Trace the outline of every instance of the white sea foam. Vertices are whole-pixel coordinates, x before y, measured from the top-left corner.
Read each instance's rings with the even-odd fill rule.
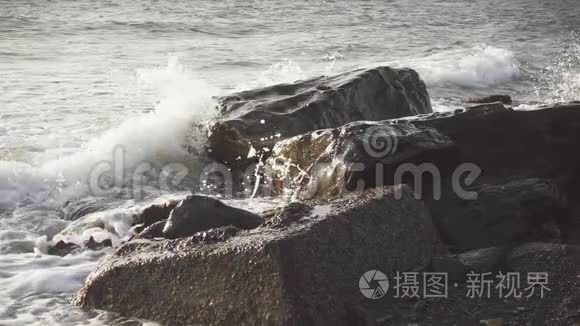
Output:
[[[193,158],[188,150],[195,149],[201,152],[205,137],[204,132],[193,127],[196,123],[202,123],[212,118],[215,112],[212,97],[216,92],[211,86],[196,77],[193,73],[173,58],[166,67],[160,68],[139,70],[137,74],[140,82],[144,88],[155,92],[158,99],[154,111],[130,117],[91,141],[79,152],[48,161],[36,167],[29,164],[20,162],[0,161],[0,209],[12,209],[25,196],[43,196],[47,192],[57,192],[62,196],[81,196],[87,191],[87,179],[91,171],[97,164],[108,163],[115,164],[114,152],[119,148],[123,155],[123,169],[129,172],[141,163],[147,162],[154,166],[172,162],[183,162]]]
[[[123,169],[129,171],[145,161],[153,165],[197,159],[191,154],[191,149],[200,151],[206,134],[192,126],[212,118],[214,112],[212,96],[217,93],[212,88],[184,66],[172,58],[166,67],[138,70],[137,75],[140,86],[157,100],[153,111],[129,116],[121,123],[95,138],[77,152],[36,165],[12,161],[0,161],[0,254],[0,325],[39,325],[56,324],[90,324],[90,318],[66,304],[66,297],[78,289],[89,272],[95,269],[97,259],[107,251],[74,253],[63,257],[45,256],[49,239],[70,241],[82,245],[90,236],[96,240],[111,239],[114,245],[118,245],[123,237],[127,236],[136,214],[142,205],[132,201],[118,202],[118,208],[89,212],[73,223],[62,219],[58,212],[66,202],[91,197],[87,184],[87,177],[94,165],[103,162],[113,162],[113,150],[122,146],[124,155]],[[87,202],[99,204],[99,198]],[[103,324],[102,320],[94,324]]]
[[[416,68],[428,85],[432,87],[439,86],[482,88],[488,87],[515,80],[519,78],[521,73],[520,68],[520,64],[513,52],[505,49],[489,46],[481,46],[473,49],[468,52],[462,51],[452,51],[439,53],[426,58],[409,62],[409,66]]]
[[[290,59],[285,59],[271,65],[264,71],[259,74],[256,79],[249,80],[245,80],[234,88],[235,91],[241,91],[269,86],[272,85],[284,83],[292,83],[298,80],[304,79],[310,76],[310,74],[306,72],[298,62]]]
[[[161,69],[146,69],[138,71],[139,79],[144,86],[156,90],[160,99],[152,112],[132,117],[90,142],[85,150],[79,153],[46,163],[41,167],[41,171],[45,171],[55,175],[61,174],[67,180],[82,180],[87,174],[89,169],[97,163],[103,161],[112,160],[113,152],[116,147],[123,147],[125,155],[125,169],[131,169],[143,162],[159,163],[181,161],[188,153],[185,146],[189,138],[194,123],[200,123],[213,117],[214,112],[212,96],[216,94],[213,89],[201,80],[194,77],[190,71],[173,59],[168,66]],[[192,136],[195,143],[187,143],[200,149],[203,143],[204,135],[200,133]]]
[[[537,89],[537,100],[545,102],[562,102],[576,100],[580,100],[580,37],[574,37],[575,42],[564,47],[559,55],[554,58],[544,74],[540,76],[539,80],[544,82],[547,86],[546,90]]]

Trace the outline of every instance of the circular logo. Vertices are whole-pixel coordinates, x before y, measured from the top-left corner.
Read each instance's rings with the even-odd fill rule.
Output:
[[[364,135],[363,144],[365,151],[370,155],[376,158],[383,158],[390,155],[395,154],[398,146],[398,141],[397,134],[392,130],[385,126],[379,126],[371,126],[366,130]]]
[[[369,270],[363,274],[359,280],[359,287],[361,292],[366,298],[371,299],[379,299],[383,297],[386,293],[389,287],[389,283],[388,279],[386,275],[380,271],[376,270]]]

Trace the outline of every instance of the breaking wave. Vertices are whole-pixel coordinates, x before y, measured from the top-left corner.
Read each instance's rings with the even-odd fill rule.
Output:
[[[215,111],[212,97],[216,92],[207,84],[175,59],[171,59],[166,67],[151,69],[142,69],[137,72],[138,79],[144,89],[153,92],[157,101],[153,111],[130,117],[89,142],[81,151],[46,162],[36,167],[26,163],[10,161],[0,161],[0,192],[3,196],[0,202],[0,210],[13,208],[20,200],[48,193],[52,194],[56,192],[61,194],[80,195],[87,190],[87,178],[93,168],[98,164],[105,162],[113,162],[115,149],[121,149],[123,156],[123,168],[129,171],[145,161],[155,167],[171,162],[181,162],[186,165],[197,159],[196,154],[201,152],[205,139],[203,128],[194,127],[211,119]]]
[[[429,86],[479,88],[484,88],[516,80],[520,77],[521,73],[520,63],[513,52],[505,49],[488,46],[481,46],[473,49],[467,53],[463,51],[449,52],[439,53],[418,61],[409,66],[416,68],[422,77]]]

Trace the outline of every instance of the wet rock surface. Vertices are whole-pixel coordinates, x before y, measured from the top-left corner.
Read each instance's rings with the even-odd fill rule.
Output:
[[[167,221],[165,218],[164,220],[158,221],[141,230],[138,234],[139,239],[140,238],[148,238],[150,239],[155,238],[159,238],[164,237],[163,230]]]
[[[101,241],[97,241],[92,236],[81,245],[76,243],[63,240],[60,240],[54,243],[49,244],[47,250],[47,254],[51,255],[64,256],[77,251],[81,251],[82,249],[97,250],[113,247],[113,242],[109,239],[105,239]]]
[[[426,200],[443,239],[449,244],[460,250],[468,250],[493,246],[507,245],[524,239],[533,235],[533,231],[541,227],[545,222],[562,220],[566,213],[564,209],[565,203],[556,185],[548,180],[533,178],[529,179],[516,180],[502,184],[481,184],[472,190],[477,197],[471,201],[459,197],[451,191],[443,195],[441,200]]]
[[[50,255],[65,256],[72,252],[76,250],[80,250],[81,248],[80,246],[74,243],[70,242],[66,242],[63,240],[61,240],[49,246],[48,247],[47,253]]]
[[[418,197],[426,201],[445,241],[459,249],[467,250],[505,244],[515,241],[533,240],[540,228],[555,222],[556,229],[547,233],[558,234],[559,230],[577,229],[577,218],[571,210],[572,198],[579,198],[576,184],[580,155],[571,149],[580,141],[580,105],[575,103],[560,104],[531,111],[515,111],[492,102],[492,109],[486,104],[475,110],[469,109],[459,112],[436,113],[409,118],[374,122],[355,122],[339,128],[323,130],[285,140],[277,144],[268,163],[273,166],[286,164],[291,167],[284,172],[293,180],[299,180],[293,186],[309,198],[337,194],[359,188],[370,188],[380,184],[406,183],[414,187]],[[465,182],[465,176],[453,174],[465,163],[479,171],[476,179]],[[472,194],[473,199],[458,196],[453,180],[458,181],[461,189]],[[565,237],[577,233],[564,231]],[[402,169],[408,164],[412,164],[410,169]]]
[[[207,149],[211,158],[228,164],[233,170],[260,161],[254,177],[261,180],[254,195],[291,195],[297,200],[259,216],[207,196],[191,195],[180,201],[168,201],[147,207],[136,217],[135,236],[121,246],[92,273],[74,299],[75,304],[174,325],[265,325],[497,325],[546,324],[565,325],[580,323],[579,267],[580,219],[580,154],[576,149],[580,141],[580,102],[562,103],[526,111],[512,110],[510,96],[498,95],[466,100],[470,106],[450,112],[432,112],[425,86],[414,70],[382,67],[237,93],[219,99],[222,115],[211,128]],[[446,298],[395,297],[395,288],[379,300],[367,300],[359,289],[362,274],[373,269],[381,270],[393,283],[399,272],[446,273],[448,280]],[[521,278],[536,272],[548,273],[550,289],[546,297],[468,297],[472,275],[485,274],[494,278],[505,273],[521,273]],[[63,255],[79,247],[61,241],[48,249],[54,254]],[[97,249],[109,245],[92,241],[85,246]],[[70,204],[69,216],[78,214]]]
[[[382,120],[433,112],[425,85],[416,72],[410,69],[394,69],[387,67],[378,67],[373,69],[353,71],[330,77],[320,77],[294,83],[277,85],[255,90],[246,91],[219,98],[219,109],[222,114],[218,121],[212,126],[209,138],[210,156],[219,161],[231,163],[237,160],[246,158],[251,147],[260,151],[265,147],[271,149],[277,141],[323,128],[335,128],[352,121],[365,120]]]
[[[492,95],[488,96],[478,97],[473,98],[469,98],[464,101],[467,103],[487,103],[500,102],[504,104],[510,105],[512,104],[512,100],[510,96],[508,95]]]
[[[446,269],[431,269],[426,272],[438,272],[447,271],[451,273],[448,280],[447,295],[441,298],[409,297],[395,297],[393,289],[382,299],[362,301],[353,309],[357,313],[350,313],[351,325],[546,325],[573,325],[579,322],[578,305],[580,304],[578,268],[580,263],[580,250],[577,246],[548,243],[523,243],[508,249],[490,248],[474,250],[463,254],[474,256],[466,260],[458,256],[447,256],[449,261],[439,265]],[[520,282],[513,294],[507,295],[509,291],[504,287],[500,296],[500,275],[506,276],[509,272],[514,277],[519,277]],[[542,297],[540,285],[529,287],[528,276],[538,272],[547,274],[547,282]],[[454,272],[464,273],[466,268],[471,278],[453,279]],[[474,281],[476,276],[483,274],[487,284]],[[419,291],[422,291],[422,283],[419,279]],[[455,262],[455,266],[451,266],[451,260]]]
[[[580,152],[573,150],[580,138],[580,103],[572,102],[543,107],[535,110],[521,111],[508,109],[472,114],[467,111],[459,113],[440,113],[420,116],[402,120],[417,126],[424,126],[434,128],[454,141],[469,161],[478,164],[488,177],[510,178],[519,177],[544,177],[573,179],[577,174],[577,167],[580,162]]]
[[[458,148],[451,139],[432,128],[405,124],[392,124],[388,122],[354,122],[339,128],[320,131],[286,140],[277,144],[274,148],[272,157],[268,159],[268,164],[272,166],[289,164],[299,168],[285,171],[285,178],[296,179],[302,172],[305,176],[296,186],[303,197],[310,198],[332,196],[362,188],[371,188],[381,184],[412,183],[410,179],[402,180],[409,175],[397,174],[397,169],[405,164],[419,165],[424,163],[437,162],[441,173],[449,175],[455,166],[461,164],[461,158]]]
[[[199,232],[221,227],[224,226],[234,226],[241,229],[252,229],[257,227],[263,223],[263,219],[256,214],[237,208],[229,206],[218,200],[207,196],[191,195],[180,202],[171,212],[162,230],[163,236],[170,239],[187,237]]]
[[[262,227],[247,231],[242,231],[220,242],[199,242],[192,238],[156,241],[137,239],[120,247],[115,254],[103,261],[95,272],[91,274],[75,300],[76,304],[174,324],[214,324],[229,325],[280,324],[293,325],[316,324],[346,324],[346,307],[362,299],[357,285],[361,274],[371,267],[378,268],[390,275],[400,269],[411,270],[428,264],[436,248],[437,238],[428,214],[421,202],[412,198],[408,189],[399,189],[405,194],[401,200],[393,200],[394,187],[367,191],[356,196],[348,196],[325,203],[326,208],[281,228]],[[309,202],[305,204],[319,207],[321,202]]]
[[[507,254],[503,263],[504,275],[508,272],[519,274],[521,279],[521,298],[511,296],[500,298],[497,288],[492,288],[490,298],[466,298],[469,289],[467,283],[462,283],[457,286],[450,286],[449,299],[429,300],[425,318],[421,324],[428,325],[454,325],[458,321],[475,325],[482,320],[503,319],[503,325],[534,325],[538,324],[553,325],[573,325],[579,322],[578,313],[578,307],[580,303],[578,269],[580,262],[578,254],[578,247],[546,243],[526,243],[516,247]],[[546,273],[548,277],[546,286],[549,290],[545,290],[543,299],[540,294],[540,286],[534,287],[534,294],[528,297],[532,289],[525,291],[528,286],[528,272],[537,272]],[[499,274],[493,273],[490,278],[494,278]],[[499,283],[495,278],[494,287]]]
[[[460,254],[449,254],[442,256],[434,257],[431,262],[430,270],[435,272],[447,273],[448,281],[461,282],[466,280],[467,276],[470,272],[481,273],[492,272],[496,272],[500,270],[506,254],[510,250],[507,248],[489,247],[458,253]]]
[[[141,224],[145,227],[151,226],[155,223],[168,218],[171,212],[177,205],[181,201],[177,200],[168,200],[166,201],[152,204],[144,208],[138,216],[137,216],[135,224]]]

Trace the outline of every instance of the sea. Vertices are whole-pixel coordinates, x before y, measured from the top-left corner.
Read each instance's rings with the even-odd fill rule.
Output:
[[[128,325],[136,322],[101,311],[85,311],[69,304],[69,299],[82,285],[84,279],[112,249],[78,251],[63,257],[46,254],[51,241],[65,238],[80,243],[89,239],[111,239],[115,246],[128,237],[135,213],[159,197],[168,198],[187,194],[187,187],[168,188],[145,181],[136,193],[124,182],[99,192],[92,188],[90,176],[95,167],[112,162],[115,151],[122,151],[122,172],[149,166],[150,170],[173,163],[190,168],[192,174],[205,164],[203,127],[216,118],[215,97],[233,92],[380,65],[417,69],[428,87],[434,110],[445,111],[461,107],[464,98],[494,94],[510,94],[518,109],[530,109],[537,105],[580,99],[580,1],[571,0],[231,0],[0,0],[0,325]],[[264,210],[276,204],[276,199],[256,198],[228,201],[236,206]]]

